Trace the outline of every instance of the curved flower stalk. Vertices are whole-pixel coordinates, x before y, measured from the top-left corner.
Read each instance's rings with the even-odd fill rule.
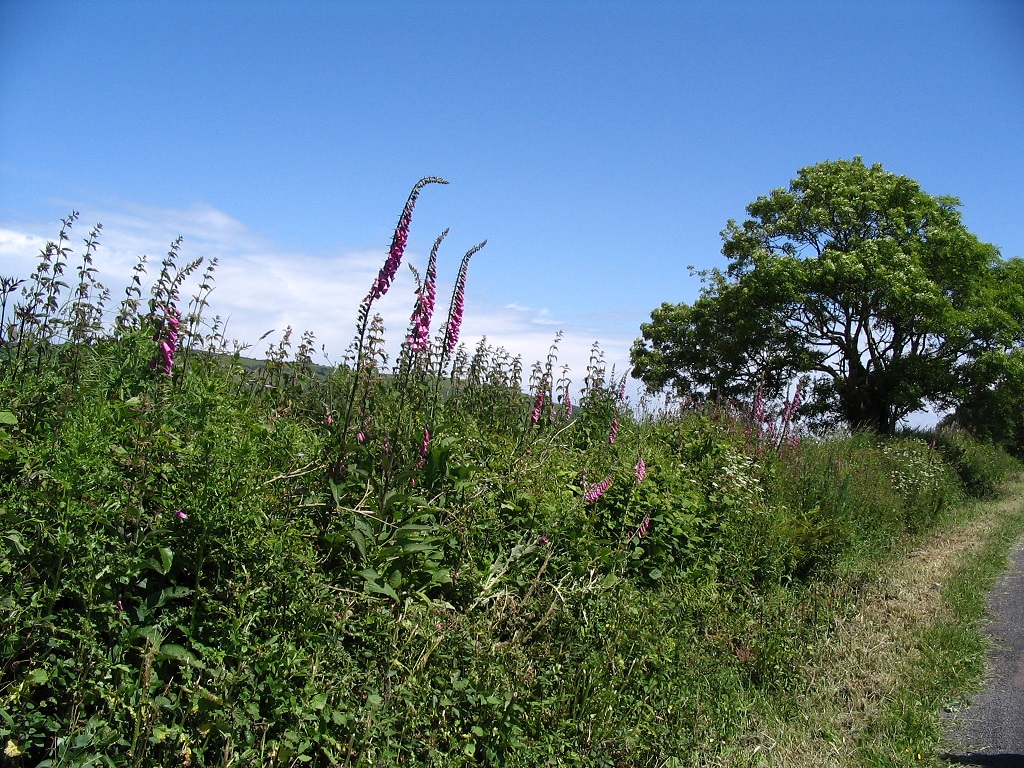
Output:
[[[487,244],[486,239],[466,252],[461,262],[454,288],[447,318],[445,323],[442,347],[441,370],[446,358],[452,354],[458,342],[464,310],[464,298],[466,278],[470,259]]]
[[[439,246],[450,231],[446,228],[436,240],[429,255],[427,267],[423,282],[418,293],[416,303],[410,321],[410,330],[405,343],[411,352],[425,351],[429,345],[429,331],[436,298],[436,265]]]
[[[364,302],[369,303],[385,295],[398,271],[406,246],[414,207],[421,190],[429,183],[448,184],[446,180],[439,177],[425,177],[418,182],[411,191],[398,222],[393,237],[388,257],[371,287],[370,291]]]
[[[367,295],[360,304],[357,323],[358,331],[355,343],[354,375],[344,422],[342,429],[342,453],[343,453],[350,424],[363,361],[365,337],[370,318],[370,310],[374,301],[386,294],[399,268],[406,246],[414,207],[421,189],[430,183],[449,184],[446,180],[439,177],[424,177],[415,184],[411,191],[401,214],[393,236],[387,259],[381,268]]]

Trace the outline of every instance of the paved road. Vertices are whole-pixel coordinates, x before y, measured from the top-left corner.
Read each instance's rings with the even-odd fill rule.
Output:
[[[1024,768],[1024,540],[1011,553],[1010,567],[997,583],[989,598],[989,609],[993,620],[985,630],[994,642],[994,649],[990,657],[991,673],[983,689],[973,700],[968,708],[951,716],[947,721],[947,735],[952,742],[961,746],[962,751],[947,756],[951,763],[998,768]]]

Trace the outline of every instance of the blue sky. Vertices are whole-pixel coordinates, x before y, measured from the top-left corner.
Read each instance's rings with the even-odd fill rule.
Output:
[[[451,282],[463,251],[485,238],[489,243],[470,266],[464,339],[473,344],[481,335],[532,362],[543,356],[556,331],[565,331],[562,357],[579,381],[591,342],[600,341],[609,362],[623,366],[641,324],[662,301],[692,301],[700,286],[687,267],[722,266],[719,231],[759,195],[786,184],[802,166],[856,155],[918,180],[928,193],[959,196],[968,227],[1009,256],[1024,256],[1024,2],[987,0],[879,2],[609,2],[522,1],[228,2],[0,0],[0,274],[28,276],[41,246],[72,208],[83,214],[72,239],[77,247],[95,221],[105,224],[96,266],[117,298],[139,252],[157,262],[175,236],[184,235],[184,257],[220,257],[213,311],[230,317],[229,334],[248,342],[288,324],[315,332],[333,360],[341,357],[354,332],[356,306],[377,272],[408,189],[423,175],[440,175],[452,183],[425,188],[414,217],[408,259],[420,268],[439,231],[452,228],[441,253],[440,278]],[[404,275],[381,305],[393,341],[404,333],[412,303],[412,280]]]

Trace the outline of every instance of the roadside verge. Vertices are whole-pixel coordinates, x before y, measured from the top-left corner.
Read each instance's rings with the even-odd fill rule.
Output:
[[[1009,553],[1018,552],[1024,533],[1024,475],[1018,474],[1005,483],[998,499],[971,502],[951,513],[942,530],[891,559],[877,579],[859,589],[855,604],[822,635],[808,662],[805,690],[794,693],[798,705],[760,723],[754,750],[731,754],[728,765],[853,767],[868,766],[949,766],[968,745],[958,746],[944,735],[944,722],[952,713],[967,709],[984,677],[992,641],[983,631],[987,623],[989,594],[997,578],[1007,569]],[[989,761],[975,765],[1012,766],[1018,763]],[[1014,631],[1024,634],[1024,624],[1018,623]],[[1024,605],[1024,595],[1017,595],[1018,606]],[[1001,751],[999,761],[1013,756]],[[1018,706],[1024,690],[1016,691]]]

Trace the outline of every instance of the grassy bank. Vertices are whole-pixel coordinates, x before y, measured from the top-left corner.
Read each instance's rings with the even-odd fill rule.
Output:
[[[174,247],[143,301],[142,279],[132,279],[117,310],[106,310],[86,253],[76,289],[52,278],[67,251],[54,247],[22,290],[0,348],[0,737],[11,765],[326,765],[665,766],[757,761],[802,752],[782,736],[814,699],[831,724],[800,726],[817,739],[822,728],[867,754],[875,748],[856,716],[867,712],[874,731],[891,731],[899,720],[871,708],[902,687],[825,681],[848,628],[898,615],[904,603],[887,579],[906,551],[949,527],[967,497],[992,494],[1014,462],[963,433],[811,437],[802,431],[792,402],[754,410],[741,404],[649,412],[626,404],[622,378],[607,370],[598,349],[577,385],[557,366],[557,348],[525,375],[521,361],[481,341],[473,350],[456,344],[466,257],[447,318],[435,339],[422,339],[423,317],[415,312],[399,358],[388,367],[371,293],[361,310],[351,358],[325,374],[312,368],[311,335],[292,352],[289,334],[273,344],[265,366],[247,366],[203,316],[212,275],[204,275],[191,302],[178,295],[199,264],[178,266]],[[898,674],[863,636],[856,674]],[[904,647],[926,641],[910,621]],[[900,737],[891,743],[907,749],[927,736]],[[857,619],[864,606],[878,604],[879,618]]]
[[[795,691],[798,705],[775,710],[769,705],[752,736],[757,745],[739,750],[722,764],[780,766],[853,766],[944,765],[941,720],[942,711],[963,705],[980,681],[988,648],[982,627],[988,590],[1006,565],[1008,550],[1024,536],[1024,479],[1018,474],[1002,491],[999,498],[971,502],[950,510],[927,537],[910,539],[877,572],[871,580],[851,592],[845,584],[829,598],[836,607],[847,601],[847,610],[837,610],[833,624],[823,625],[814,647],[809,650],[803,672],[805,684]]]

